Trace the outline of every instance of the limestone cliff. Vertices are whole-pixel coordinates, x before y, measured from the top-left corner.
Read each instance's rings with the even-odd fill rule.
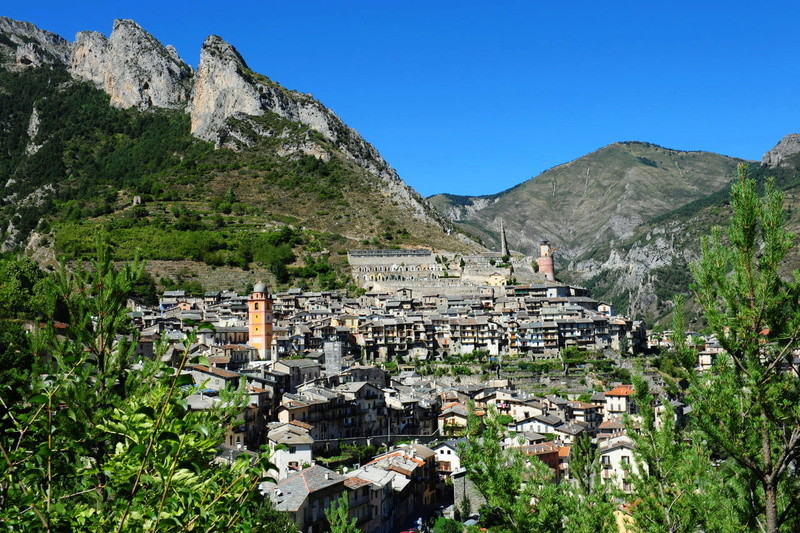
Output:
[[[623,303],[630,315],[639,318],[655,319],[664,315],[671,307],[671,300],[674,294],[685,293],[688,288],[688,265],[699,258],[695,239],[690,241],[686,235],[692,224],[671,222],[650,229],[648,233],[634,241],[610,247],[606,256],[599,252],[596,257],[574,261],[569,265],[571,270],[566,273],[571,280],[591,286],[595,296]],[[671,271],[683,271],[680,285],[664,285]]]
[[[15,20],[5,17],[0,17],[0,42],[0,61],[6,68],[19,69],[29,67],[38,67],[49,64],[58,63],[64,64],[68,62],[71,52],[71,46],[69,42],[55,33],[42,30],[30,23]]]
[[[787,159],[800,153],[800,134],[789,134],[780,140],[776,146],[765,154],[762,159],[762,163],[771,166],[781,166],[786,164]]]
[[[131,20],[116,20],[109,39],[97,32],[81,32],[77,34],[70,65],[71,74],[76,78],[92,82],[110,95],[112,105],[123,108],[136,107],[141,109],[158,108],[180,108],[186,104],[191,90],[192,69],[176,55],[174,48],[164,47],[160,42]]]
[[[245,78],[243,71],[246,67],[244,61],[235,49],[220,38],[212,35],[206,39],[203,45],[189,108],[192,135],[219,145],[225,141],[227,121],[231,116],[262,115],[264,111],[257,88],[251,80]]]

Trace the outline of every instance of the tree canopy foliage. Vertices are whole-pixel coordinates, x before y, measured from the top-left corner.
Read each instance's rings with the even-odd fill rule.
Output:
[[[746,166],[741,166],[739,180],[732,186],[731,197],[733,213],[726,236],[718,228],[703,243],[702,260],[693,267],[695,295],[702,306],[707,320],[725,351],[710,372],[692,375],[688,398],[694,408],[694,419],[715,452],[744,470],[751,483],[745,515],[750,525],[772,532],[780,530],[795,531],[800,527],[800,477],[796,474],[800,455],[800,381],[791,370],[793,351],[798,347],[800,336],[800,272],[795,272],[792,279],[783,279],[779,269],[794,243],[794,236],[785,229],[784,197],[771,179],[766,181],[763,197],[759,198],[754,180],[748,178]]]
[[[218,464],[215,460],[225,432],[242,412],[246,396],[236,391],[225,391],[217,409],[192,411],[186,399],[193,389],[192,377],[180,371],[187,362],[185,355],[177,369],[166,365],[159,360],[135,360],[135,332],[129,327],[125,302],[142,272],[142,264],[135,262],[116,270],[108,247],[101,246],[90,268],[62,269],[52,278],[50,296],[63,300],[66,311],[66,325],[57,327],[52,318],[36,336],[33,351],[26,349],[28,357],[40,356],[29,383],[4,383],[4,387],[16,386],[17,398],[0,393],[3,406],[0,463],[0,523],[18,531],[146,531],[203,530],[286,531],[294,528],[283,515],[276,512],[257,489],[271,466],[262,455],[241,454],[233,464]]]

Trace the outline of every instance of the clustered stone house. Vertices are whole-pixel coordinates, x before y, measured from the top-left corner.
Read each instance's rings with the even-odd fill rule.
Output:
[[[208,364],[187,364],[184,371],[193,375],[199,390],[187,399],[191,409],[208,409],[220,402],[219,390],[244,386],[250,399],[238,425],[228,429],[223,454],[249,453],[268,443],[275,464],[277,484],[263,487],[279,508],[293,514],[302,531],[322,531],[326,526],[324,511],[342,492],[348,494],[352,511],[363,531],[393,531],[416,519],[421,510],[453,501],[453,490],[443,480],[459,475],[458,446],[436,450],[417,444],[394,448],[342,475],[314,463],[319,454],[331,454],[344,442],[388,445],[402,439],[435,443],[460,435],[469,414],[467,405],[473,403],[479,413],[491,408],[512,418],[509,430],[518,436],[506,442],[543,461],[564,477],[569,444],[583,432],[593,435],[620,409],[614,395],[588,403],[556,398],[534,398],[515,390],[506,380],[476,385],[444,384],[407,371],[394,376],[369,363],[406,356],[422,358],[479,350],[550,358],[562,347],[606,348],[621,344],[623,336],[634,350],[639,347],[640,325],[625,318],[612,316],[608,307],[586,297],[579,289],[558,283],[482,289],[478,294],[462,296],[429,295],[415,298],[412,290],[401,290],[394,294],[372,292],[353,299],[337,293],[291,290],[271,295],[258,283],[248,297],[229,292],[210,292],[201,297],[190,297],[179,291],[165,292],[157,309],[136,307],[130,316],[141,332],[137,354],[177,364],[185,354],[206,356]],[[164,339],[169,347],[162,355],[153,347]],[[190,329],[198,332],[191,345],[187,339]],[[450,456],[438,462],[439,452]]]

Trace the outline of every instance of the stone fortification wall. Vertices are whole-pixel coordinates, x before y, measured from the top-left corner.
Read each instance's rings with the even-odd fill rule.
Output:
[[[434,253],[428,250],[420,249],[418,250],[352,250],[348,252],[348,260],[351,266],[371,266],[399,264],[420,265],[436,264]]]
[[[460,278],[441,278],[434,281],[427,281],[377,282],[373,285],[373,289],[378,291],[393,292],[402,288],[412,290],[414,298],[429,295],[441,294],[451,296],[475,295],[481,285],[463,282]]]
[[[523,283],[544,278],[535,274],[530,266],[533,259],[529,257],[516,257],[511,259],[512,268],[498,266],[503,262],[499,253],[490,253],[461,256],[446,252],[437,254],[423,248],[415,250],[355,250],[348,252],[348,259],[354,280],[361,287],[392,291],[403,287],[415,289],[418,294],[435,294],[440,293],[456,295],[467,294],[474,291],[476,287],[489,284],[494,273],[500,274],[509,279],[513,277]]]
[[[434,255],[428,250],[357,250],[348,252],[348,259],[354,279],[359,285],[364,286],[375,283],[392,282],[407,282],[421,280],[434,280],[439,278],[445,270],[443,265],[437,262]]]

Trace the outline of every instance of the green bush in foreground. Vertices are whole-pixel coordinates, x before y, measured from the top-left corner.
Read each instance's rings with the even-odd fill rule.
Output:
[[[43,355],[29,387],[16,385],[20,400],[10,404],[8,390],[0,391],[3,410],[0,446],[0,524],[13,531],[171,531],[186,530],[291,531],[295,527],[257,491],[271,465],[260,456],[253,458],[244,453],[234,464],[216,464],[215,459],[225,431],[244,408],[245,396],[238,391],[225,391],[218,409],[191,412],[186,401],[193,384],[191,376],[180,373],[186,359],[175,370],[158,361],[144,361],[140,369],[131,369],[135,345],[127,319],[126,298],[142,272],[142,264],[135,262],[115,271],[108,248],[103,247],[90,270],[60,271],[52,282],[50,294],[66,308],[66,328],[55,328],[52,322],[35,337],[36,354]]]

